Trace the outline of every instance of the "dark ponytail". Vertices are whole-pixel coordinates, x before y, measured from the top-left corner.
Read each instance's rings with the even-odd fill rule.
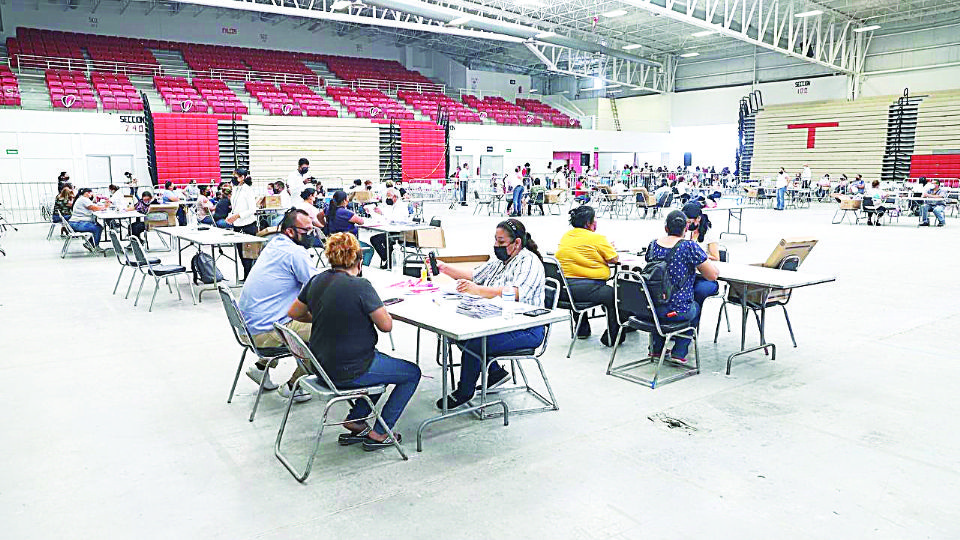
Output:
[[[331,225],[337,209],[343,201],[347,199],[347,194],[342,190],[337,190],[333,195],[325,212],[327,228],[329,229]]]
[[[512,241],[521,238],[521,247],[533,252],[542,262],[543,258],[536,243],[532,238],[521,221],[512,218],[501,222],[497,226],[497,228],[505,231]]]
[[[703,242],[705,238],[707,231],[713,226],[709,219],[706,213],[702,213],[700,217],[700,223],[698,227],[697,242]]]

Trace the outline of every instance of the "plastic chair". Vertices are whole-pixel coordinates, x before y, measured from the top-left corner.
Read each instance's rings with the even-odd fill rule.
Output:
[[[700,373],[699,347],[697,343],[697,330],[692,321],[662,322],[654,309],[654,304],[645,281],[637,271],[619,270],[615,280],[615,292],[618,310],[633,314],[621,323],[606,373],[625,380],[642,384],[654,389],[659,385],[665,384]],[[655,360],[647,355],[641,360],[628,362],[618,366],[614,365],[621,338],[626,328],[661,335],[666,343],[661,352],[659,359]],[[693,365],[680,364],[672,360],[668,361],[681,371],[661,379],[660,372],[667,357],[667,344],[675,337],[689,337],[692,341],[695,353]],[[629,373],[638,367],[655,363],[656,367],[652,379]]]
[[[382,426],[403,460],[408,459],[398,442],[395,434],[385,422],[370,396],[385,394],[386,385],[377,385],[359,388],[339,390],[326,373],[311,351],[297,334],[285,326],[275,322],[274,326],[281,340],[302,369],[308,373],[297,379],[290,397],[283,417],[281,421],[274,448],[275,456],[294,477],[301,483],[305,482],[312,469],[324,428],[330,426],[342,425],[348,421],[328,421],[327,417],[331,408],[337,403],[348,402],[352,405],[358,398],[366,401],[371,411],[369,415],[353,422],[362,422],[373,420]],[[320,423],[315,437],[312,451],[302,471],[297,471],[288,458],[281,453],[281,444],[294,399],[293,398],[300,388],[321,399],[328,400],[320,417]]]
[[[176,265],[153,264],[146,256],[143,248],[139,241],[135,238],[130,238],[130,247],[137,265],[135,266],[142,274],[141,284],[140,284],[134,306],[137,306],[144,282],[147,276],[154,278],[155,282],[155,288],[153,292],[148,312],[152,312],[152,307],[154,303],[156,294],[159,289],[160,278],[164,279],[172,293],[169,278],[183,275],[191,289],[191,298],[196,306],[196,301],[193,289],[193,284],[189,277],[187,270],[184,266]],[[183,300],[178,285],[177,289],[178,299]]]
[[[247,352],[250,352],[257,356],[258,360],[263,361],[266,365],[249,418],[250,423],[254,420],[264,388],[264,383],[268,378],[270,367],[279,359],[291,355],[286,347],[258,347],[254,341],[241,314],[238,304],[231,291],[226,286],[220,285],[218,290],[227,318],[237,342],[243,350],[231,388],[227,402],[231,404]]]

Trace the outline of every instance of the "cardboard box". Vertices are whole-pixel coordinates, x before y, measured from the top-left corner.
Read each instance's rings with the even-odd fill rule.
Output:
[[[847,210],[856,210],[861,208],[861,200],[859,199],[843,198],[845,199],[840,199],[840,209]]]
[[[784,258],[790,255],[797,255],[802,263],[819,240],[812,238],[788,238],[781,240],[763,264],[764,267],[772,268],[776,268]]]
[[[440,249],[446,247],[443,229],[439,227],[434,227],[430,228],[404,232],[404,240],[411,243],[421,248],[431,248]]]
[[[556,204],[560,202],[560,198],[564,190],[556,189],[554,190],[550,190],[545,192],[545,198],[544,200],[545,204]]]
[[[179,208],[179,204],[151,204],[145,219],[146,230],[150,230],[157,227],[172,226],[178,225],[177,217],[176,215]],[[166,219],[151,219],[154,218],[159,218],[159,214],[166,214]]]
[[[256,259],[259,255],[266,243],[241,243],[241,251],[243,258],[252,259]],[[257,237],[264,237],[270,235],[278,234],[278,227],[269,227],[259,231],[258,230]]]
[[[258,208],[265,209],[277,209],[281,208],[280,195],[268,195],[258,200]]]

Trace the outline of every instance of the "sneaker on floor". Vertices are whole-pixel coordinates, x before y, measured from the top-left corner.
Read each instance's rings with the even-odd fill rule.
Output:
[[[511,379],[509,372],[508,373],[505,369],[498,377],[488,376],[488,382],[487,393],[497,393],[493,391],[502,386]],[[480,391],[482,386],[477,384],[476,391]]]
[[[263,389],[266,391],[272,391],[277,389],[278,385],[270,380],[269,374],[259,368],[255,364],[249,367],[246,373],[248,377],[259,385],[261,384],[261,380],[265,378],[263,382]]]
[[[293,402],[300,403],[308,401],[312,399],[312,395],[299,388],[294,395]],[[287,384],[283,384],[278,387],[278,393],[284,398],[288,400],[292,392],[292,388]]]

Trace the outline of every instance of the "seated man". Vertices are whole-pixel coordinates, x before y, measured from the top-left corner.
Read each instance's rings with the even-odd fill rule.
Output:
[[[99,243],[103,231],[103,227],[97,223],[93,212],[108,209],[108,204],[96,204],[91,200],[92,193],[92,189],[88,188],[81,188],[78,193],[72,209],[71,216],[68,221],[73,229],[78,232],[88,232],[92,234],[92,243],[95,249],[99,250]]]
[[[663,180],[660,187],[656,189],[654,193],[654,197],[658,206],[663,206],[668,196],[672,194],[672,190],[669,186],[666,180]]]
[[[945,203],[944,194],[940,187],[939,179],[932,179],[927,183],[922,196],[924,199],[921,211],[921,222],[918,226],[929,226],[929,212],[932,210],[938,221],[937,226],[942,227],[945,223],[945,214],[944,216]]]
[[[314,242],[313,227],[309,215],[298,209],[292,209],[284,215],[280,225],[280,234],[275,235],[264,247],[246,279],[239,301],[240,310],[256,345],[260,347],[278,347],[282,344],[273,327],[274,322],[286,324],[306,341],[310,338],[311,324],[292,321],[287,313],[305,284],[318,273],[306,250],[313,247]],[[277,390],[278,385],[268,379],[265,362],[259,361],[248,369],[246,375],[259,384],[264,377],[263,390]],[[305,373],[298,368],[286,383],[279,386],[279,392],[283,397],[289,397],[296,379]],[[310,394],[300,392],[294,399],[298,402],[306,401],[311,398]]]
[[[376,211],[389,221],[407,221],[410,219],[408,203],[400,199],[399,192],[393,189],[387,192],[385,200],[385,209]],[[386,241],[387,237],[386,233],[380,233],[372,236],[370,242],[381,259],[380,269],[386,269],[389,255]]]
[[[527,214],[532,216],[532,211],[535,205],[539,208],[541,215],[545,213],[543,203],[545,199],[546,188],[541,183],[541,179],[537,178],[534,180],[527,199]]]
[[[173,184],[171,181],[167,181],[164,185],[164,189],[160,191],[158,198],[160,203],[164,204],[179,203],[182,194],[173,188]],[[176,214],[179,226],[186,226],[186,214],[183,205],[179,205]]]

